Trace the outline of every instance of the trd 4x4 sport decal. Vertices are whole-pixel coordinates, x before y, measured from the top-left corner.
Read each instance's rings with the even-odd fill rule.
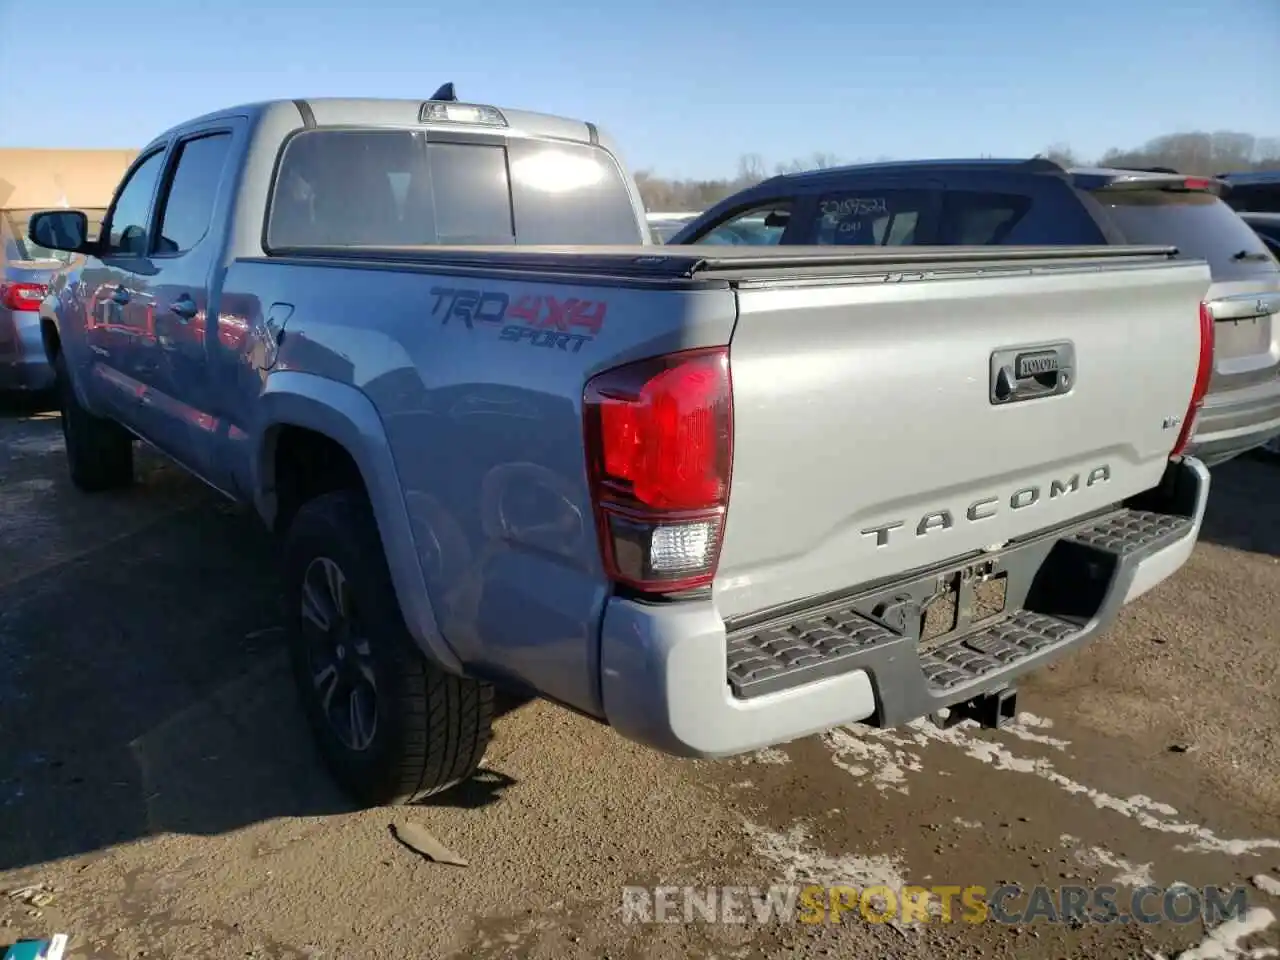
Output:
[[[435,287],[430,291],[434,299],[431,315],[443,325],[458,323],[469,329],[487,326],[497,327],[499,340],[576,353],[602,330],[608,305],[603,301],[572,298],[561,299],[548,295],[523,295],[513,301],[507,293],[474,289]]]

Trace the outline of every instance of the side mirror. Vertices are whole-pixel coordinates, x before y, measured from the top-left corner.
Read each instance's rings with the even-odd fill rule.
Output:
[[[80,211],[68,210],[56,210],[36,213],[30,219],[28,225],[28,236],[35,245],[48,249],[76,253],[90,252],[91,245],[88,240],[88,220],[86,214]]]

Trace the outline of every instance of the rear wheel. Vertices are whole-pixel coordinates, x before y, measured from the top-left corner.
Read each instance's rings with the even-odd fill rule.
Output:
[[[291,659],[301,701],[324,759],[341,787],[364,807],[411,802],[445,790],[469,778],[479,766],[489,741],[493,707],[492,686],[441,672],[424,658],[403,622],[373,515],[364,495],[352,490],[322,494],[302,506],[291,523],[285,547],[285,579]]]
[[[54,359],[61,424],[70,476],[73,484],[82,491],[97,492],[129,486],[134,480],[133,437],[127,430],[112,421],[95,416],[82,406],[71,383],[65,358],[60,351]]]

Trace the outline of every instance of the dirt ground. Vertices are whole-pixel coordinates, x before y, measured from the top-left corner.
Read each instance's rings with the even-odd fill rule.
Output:
[[[130,493],[88,499],[68,487],[56,417],[25,411],[0,413],[0,891],[0,938],[0,946],[24,936],[70,933],[72,958],[731,958],[791,956],[1247,959],[1280,956],[1280,465],[1244,459],[1215,470],[1210,520],[1187,568],[1127,610],[1118,626],[1083,652],[1036,676],[1020,690],[1018,723],[998,732],[921,725],[889,732],[847,728],[733,761],[689,762],[653,755],[586,719],[542,703],[507,703],[482,774],[460,790],[418,808],[353,812],[321,770],[299,716],[282,660],[273,551],[253,522],[162,463],[147,461],[143,482]],[[793,884],[1116,885],[1124,893],[1142,885],[1247,886],[1249,913],[1212,931],[1203,922],[1140,924],[875,923],[721,922],[678,916],[670,923],[637,923],[623,911],[623,887]],[[414,821],[468,860],[466,867],[432,864],[398,844],[389,827]]]

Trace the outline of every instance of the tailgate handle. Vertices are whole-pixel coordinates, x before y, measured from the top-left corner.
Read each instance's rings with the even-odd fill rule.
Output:
[[[1073,388],[1075,379],[1075,356],[1073,343],[1068,342],[1052,343],[1003,348],[992,353],[990,360],[990,401],[992,405],[1002,405],[1066,394]]]
[[[1248,294],[1222,297],[1207,302],[1207,306],[1215,320],[1235,320],[1252,319],[1265,316],[1280,314],[1280,293]]]

